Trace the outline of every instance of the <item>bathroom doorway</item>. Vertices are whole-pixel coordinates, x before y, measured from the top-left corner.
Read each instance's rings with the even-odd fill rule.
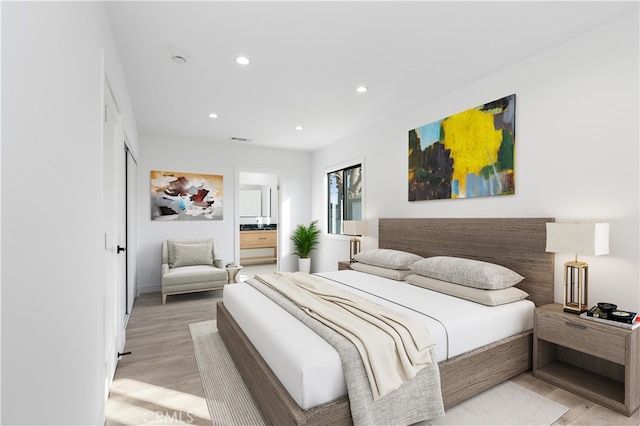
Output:
[[[243,281],[259,274],[274,272],[278,270],[278,264],[280,249],[280,234],[279,230],[280,214],[280,195],[279,174],[274,171],[269,171],[249,169],[241,169],[238,173],[236,229],[238,246],[236,260],[242,267],[238,274],[238,281]]]

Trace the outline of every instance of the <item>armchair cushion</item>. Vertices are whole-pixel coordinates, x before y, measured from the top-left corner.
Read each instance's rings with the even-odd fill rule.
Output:
[[[217,268],[212,265],[193,265],[169,269],[167,273],[163,275],[162,280],[163,288],[173,291],[177,291],[187,287],[190,289],[203,289],[215,287],[221,287],[227,283],[227,271],[224,269]]]
[[[204,242],[202,243],[195,243],[189,244],[177,243],[173,243],[173,262],[169,261],[173,268],[197,265],[213,265],[212,242]]]

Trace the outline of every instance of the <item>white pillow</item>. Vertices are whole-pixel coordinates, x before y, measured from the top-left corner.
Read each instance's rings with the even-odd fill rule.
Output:
[[[420,287],[446,294],[463,299],[489,306],[497,306],[522,300],[530,295],[516,287],[494,290],[489,290],[474,288],[443,281],[420,275],[412,274],[405,278],[406,282]]]
[[[177,267],[199,265],[212,265],[213,261],[212,244],[209,242],[204,242],[202,243],[173,243],[173,268]]]
[[[410,269],[416,273],[425,276],[470,287],[493,290],[507,288],[515,285],[525,278],[511,270],[502,266],[491,263],[469,259],[455,257],[437,256],[423,259],[410,265]]]
[[[399,270],[404,269],[404,270],[409,269],[409,265],[424,258],[412,253],[389,249],[374,249],[363,251],[355,255],[353,259],[359,262],[380,267]]]
[[[403,281],[406,276],[414,273],[409,269],[401,270],[387,268],[355,262],[350,265],[351,269],[358,271],[375,275],[399,281]]]

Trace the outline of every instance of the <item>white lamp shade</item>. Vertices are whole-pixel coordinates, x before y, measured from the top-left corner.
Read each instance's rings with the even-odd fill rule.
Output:
[[[367,231],[367,225],[365,221],[354,221],[347,220],[343,221],[342,220],[343,230],[342,234],[347,235],[358,236],[365,235]]]
[[[556,223],[546,223],[547,238],[546,239],[546,252],[564,253],[599,256],[609,254],[609,223]]]

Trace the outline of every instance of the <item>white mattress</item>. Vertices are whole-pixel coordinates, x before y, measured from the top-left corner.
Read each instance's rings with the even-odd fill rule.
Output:
[[[225,286],[223,296],[225,306],[298,405],[305,410],[346,395],[347,391],[339,355],[331,345],[268,298],[248,284],[239,283]],[[373,300],[382,305],[390,306],[414,317],[428,328],[436,343],[435,350],[439,362],[530,329],[533,325],[534,304],[527,300],[494,307],[489,307],[428,290],[409,284],[351,270],[344,270],[317,274],[332,281],[336,286]]]

